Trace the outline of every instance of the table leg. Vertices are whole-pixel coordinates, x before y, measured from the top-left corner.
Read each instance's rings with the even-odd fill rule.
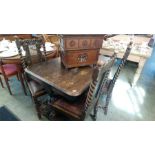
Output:
[[[134,86],[137,84],[137,80],[138,81],[141,74],[143,68],[145,64],[146,60],[145,58],[141,58],[139,63],[138,66],[138,67],[136,71],[135,75],[133,79],[133,81],[131,85]]]

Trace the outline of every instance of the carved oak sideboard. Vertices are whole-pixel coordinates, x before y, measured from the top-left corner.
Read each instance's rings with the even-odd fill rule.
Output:
[[[102,43],[105,35],[61,35],[60,48],[61,56],[61,60],[65,67],[68,68],[83,66],[96,64],[98,59],[99,51],[102,46]]]

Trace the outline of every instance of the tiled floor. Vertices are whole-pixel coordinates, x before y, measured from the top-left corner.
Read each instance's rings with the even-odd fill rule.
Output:
[[[113,93],[111,102],[109,108],[108,115],[106,116],[104,115],[102,110],[99,109],[98,115],[98,119],[97,120],[119,121],[126,120],[126,121],[131,120],[155,120],[155,93],[154,95],[155,89],[155,47],[154,50],[152,54],[152,57],[148,59],[142,72],[140,79],[135,87],[133,88],[130,86],[129,81],[131,81],[134,75],[137,65],[133,63],[129,62],[127,64],[121,74],[115,85]],[[10,82],[11,84],[12,91],[14,95],[10,96],[7,89],[2,89],[0,86],[0,106],[5,105],[15,114],[22,120],[27,121],[36,121],[38,120],[35,109],[34,105],[31,100],[30,96],[25,96],[21,88],[20,82],[15,78],[12,78]],[[117,63],[113,69],[113,74],[115,70],[117,65]],[[91,120],[90,117],[87,117],[86,120]],[[101,104],[102,102],[102,97],[100,100]]]

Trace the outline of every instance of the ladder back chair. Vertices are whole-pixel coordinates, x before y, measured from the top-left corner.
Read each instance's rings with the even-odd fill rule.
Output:
[[[102,62],[98,63],[98,65],[94,67],[94,70],[92,76],[92,82],[90,83],[89,90],[80,97],[75,101],[69,101],[63,98],[59,98],[51,104],[52,107],[54,111],[62,114],[66,116],[72,120],[83,120],[90,114],[93,109],[96,102],[96,100],[98,96],[100,88],[100,86],[106,84],[107,79],[108,81],[108,76],[112,65],[114,64],[115,56],[115,54],[108,62],[104,63]]]
[[[112,94],[113,89],[116,82],[120,74],[120,73],[124,66],[131,51],[133,43],[131,40],[130,43],[129,43],[122,59],[121,58],[121,62],[118,67],[113,77],[113,78],[108,80],[106,85],[102,86],[99,97],[101,95],[105,95],[106,93],[106,100],[104,106],[100,106],[98,100],[96,103],[95,107],[96,107],[95,109],[97,112],[98,108],[98,107],[103,109],[104,110],[104,114],[107,115],[108,108],[109,104]],[[95,113],[97,113],[96,111]]]
[[[42,39],[31,39],[21,40],[17,39],[16,42],[16,43],[20,57],[21,61],[24,70],[25,72],[25,69],[33,65],[34,64],[45,61],[46,59],[46,54],[44,42],[43,43]],[[32,99],[35,104],[36,109],[37,113],[39,119],[41,119],[40,110],[40,102],[38,100],[39,97],[45,95],[46,93],[42,85],[39,84],[39,82],[30,77],[26,74],[24,74],[25,79],[28,87],[29,88]],[[25,57],[22,52],[25,51]],[[39,50],[42,48],[43,48],[43,51]],[[23,47],[23,50],[22,49]]]

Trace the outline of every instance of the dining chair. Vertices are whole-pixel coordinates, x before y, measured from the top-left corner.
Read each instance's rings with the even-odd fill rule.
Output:
[[[53,118],[57,116],[53,114],[56,113],[60,113],[72,120],[83,120],[90,114],[94,107],[99,94],[99,92],[101,85],[105,85],[108,78],[109,73],[111,68],[114,63],[116,57],[115,53],[114,56],[107,62],[100,61],[97,65],[93,68],[92,81],[90,84],[89,89],[74,101],[70,101],[59,96],[55,98],[55,99],[51,101],[51,106],[54,111],[50,114],[49,115],[49,119],[55,119]]]
[[[45,42],[50,42],[54,44],[55,44],[56,48],[57,48],[57,52],[56,57],[59,57],[60,53],[59,50],[60,52],[60,37],[57,35],[52,35],[42,34],[42,36]]]
[[[42,40],[43,39],[31,39],[21,40],[17,39],[16,42],[16,43],[20,57],[21,61],[24,71],[28,68],[33,65],[44,61],[46,60],[46,55],[45,46]],[[41,119],[40,110],[40,103],[38,99],[42,96],[46,94],[46,93],[43,87],[39,82],[28,76],[24,72],[24,76],[28,87],[33,101],[35,105],[37,113],[39,119]],[[43,48],[43,51],[39,50],[42,48]],[[25,52],[25,56],[23,53],[24,50]],[[22,49],[23,47],[23,50]]]
[[[26,95],[27,95],[26,90],[24,83],[24,80],[22,76],[22,68],[19,66],[15,64],[4,64],[2,60],[0,58],[0,73],[4,78],[6,85],[9,91],[10,95],[12,95],[12,93],[9,83],[9,78],[15,76],[19,79],[17,80],[20,80],[23,90],[25,94]],[[0,80],[2,87],[4,87],[1,78]]]
[[[98,99],[96,103],[94,110],[95,109],[94,115],[93,118],[96,119],[95,116],[96,118],[96,114],[98,110],[98,108],[100,108],[104,110],[104,114],[107,115],[108,108],[109,104],[112,94],[113,89],[116,82],[120,74],[120,73],[124,66],[130,53],[132,49],[133,42],[131,41],[130,41],[127,47],[123,57],[121,60],[121,61],[112,79],[108,79],[106,84],[101,87],[101,90],[99,96],[107,95],[106,96],[106,100],[104,104],[105,105],[101,105]]]

